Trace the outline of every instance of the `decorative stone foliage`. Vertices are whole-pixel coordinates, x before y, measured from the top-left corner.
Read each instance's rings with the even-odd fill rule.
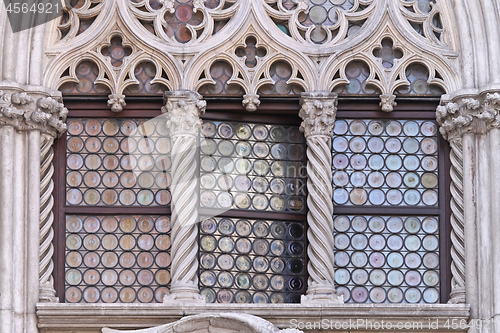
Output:
[[[0,91],[0,125],[9,125],[15,127],[16,130],[39,130],[44,133],[57,137],[66,130],[65,120],[68,112],[64,105],[53,98],[49,96],[44,96],[38,93],[31,93],[24,91]]]
[[[182,2],[173,0],[163,1],[132,0],[123,2],[87,0],[63,17],[59,29],[67,34],[62,40],[54,39],[46,53],[50,58],[46,79],[47,86],[65,89],[68,83],[76,83],[81,86],[83,77],[78,72],[78,66],[85,61],[96,65],[95,77],[88,77],[91,85],[100,86],[100,94],[111,94],[109,106],[118,112],[124,105],[116,96],[129,96],[139,90],[152,95],[167,90],[190,89],[209,95],[245,96],[244,106],[251,111],[258,107],[258,96],[297,96],[304,91],[335,91],[342,94],[367,93],[381,95],[381,109],[391,111],[395,103],[392,96],[405,94],[436,95],[454,90],[460,82],[454,73],[458,72],[458,65],[453,47],[456,43],[446,29],[450,18],[441,9],[447,0],[428,1],[390,0],[319,1],[261,0],[188,1]],[[351,75],[350,68],[354,61],[366,67],[364,78]],[[149,64],[148,75],[142,75],[145,62]],[[363,90],[357,89],[354,79],[362,83]],[[421,70],[413,68],[415,64],[425,69]]]

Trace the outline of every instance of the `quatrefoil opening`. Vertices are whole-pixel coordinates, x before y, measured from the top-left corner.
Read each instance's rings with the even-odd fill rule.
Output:
[[[238,57],[245,58],[245,65],[249,68],[254,68],[257,64],[257,58],[262,58],[266,56],[267,52],[265,48],[261,46],[257,47],[257,41],[255,37],[251,36],[246,38],[245,43],[245,47],[238,47],[235,51],[235,53]]]
[[[122,65],[125,57],[130,56],[132,52],[132,48],[128,46],[123,45],[121,36],[114,36],[111,40],[109,45],[105,46],[101,50],[102,55],[108,57],[113,67],[118,68]]]
[[[389,69],[394,66],[394,60],[403,58],[403,53],[401,49],[393,47],[393,41],[389,38],[384,38],[381,42],[381,47],[375,48],[373,52],[374,56],[382,60],[382,64],[385,68]]]

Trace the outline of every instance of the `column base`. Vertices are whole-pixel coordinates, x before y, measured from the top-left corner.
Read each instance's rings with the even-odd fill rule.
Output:
[[[55,296],[55,291],[51,283],[45,283],[40,285],[39,290],[40,294],[39,295],[39,301],[42,303],[46,303],[50,302],[51,303],[55,303],[59,302],[59,298]]]
[[[173,287],[170,293],[165,295],[163,300],[163,304],[177,304],[181,303],[192,304],[206,304],[206,300],[204,295],[200,295],[198,288],[188,287]]]
[[[329,285],[319,285],[315,283],[308,288],[308,292],[306,295],[302,295],[301,300],[301,304],[308,305],[306,304],[318,305],[323,304],[327,305],[338,304],[344,304],[344,295],[337,295],[337,294],[333,286]]]
[[[453,288],[452,292],[450,294],[450,298],[448,302],[446,303],[451,304],[464,304],[466,303],[465,292],[465,288]]]

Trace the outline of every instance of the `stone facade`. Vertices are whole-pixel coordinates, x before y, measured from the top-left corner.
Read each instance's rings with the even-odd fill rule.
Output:
[[[162,17],[175,12],[173,0],[160,1],[161,6],[153,6],[147,1],[97,1],[85,0],[80,7],[72,9],[63,23],[57,20],[15,33],[11,29],[4,7],[0,6],[0,28],[3,44],[0,72],[0,332],[90,332],[141,329],[145,332],[238,331],[253,332],[320,332],[315,323],[330,320],[322,331],[345,331],[353,321],[361,320],[351,331],[380,331],[379,323],[422,325],[422,331],[497,332],[499,325],[500,284],[495,277],[500,268],[499,222],[500,178],[497,171],[500,166],[500,82],[499,1],[435,0],[428,8],[419,1],[380,0],[354,0],[350,9],[336,9],[335,22],[305,26],[301,18],[310,6],[309,1],[255,0],[223,0],[208,6],[204,1],[193,1],[193,7],[204,19],[190,26],[183,40],[162,29]],[[67,112],[58,90],[65,84],[78,82],[77,69],[82,60],[94,62],[98,72],[93,83],[102,85],[109,94],[107,104],[113,112],[121,112],[126,105],[127,87],[140,82],[134,74],[141,63],[151,62],[156,70],[151,81],[169,91],[165,108],[168,123],[181,123],[173,144],[186,154],[173,168],[180,188],[172,197],[175,204],[188,205],[193,198],[189,190],[193,175],[180,162],[195,159],[189,152],[205,105],[196,91],[215,81],[211,71],[218,60],[227,63],[233,72],[228,82],[243,90],[242,103],[248,112],[257,111],[261,101],[261,86],[275,84],[269,68],[283,60],[291,66],[287,84],[295,85],[303,91],[300,115],[307,142],[309,272],[308,290],[301,304],[238,305],[204,304],[198,290],[195,230],[182,227],[198,217],[195,208],[183,210],[174,217],[172,289],[163,304],[78,304],[58,303],[53,284],[53,185],[52,144],[66,129]],[[451,143],[451,292],[449,304],[430,305],[342,304],[334,285],[332,222],[331,138],[336,111],[336,96],[330,92],[350,82],[347,68],[351,61],[363,61],[368,67],[367,81],[377,93],[382,111],[391,112],[396,105],[398,89],[410,84],[404,72],[413,64],[422,64],[429,73],[428,82],[446,91],[436,112],[441,134]],[[116,40],[126,54],[119,64],[108,51]],[[239,49],[247,47],[253,38],[258,54],[252,59],[240,55]],[[393,55],[384,57],[384,46]]]

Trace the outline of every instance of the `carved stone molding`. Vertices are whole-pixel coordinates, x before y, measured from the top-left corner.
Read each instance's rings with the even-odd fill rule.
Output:
[[[101,329],[103,333],[167,333],[193,332],[206,333],[210,332],[239,333],[251,333],[255,332],[264,333],[303,333],[302,331],[291,328],[280,330],[275,325],[268,321],[259,317],[243,313],[221,313],[219,314],[204,314],[187,316],[173,323],[168,324],[146,329],[127,331],[117,330],[106,328]]]
[[[466,133],[470,133],[485,134],[490,128],[500,128],[500,92],[488,93],[484,96],[478,96],[456,97],[453,101],[442,103],[443,105],[438,106],[436,112],[436,119],[440,126],[440,131],[444,138],[450,141],[461,138]]]
[[[193,303],[205,303],[205,297],[199,294],[198,281],[198,228],[196,224],[198,220],[198,210],[197,167],[197,152],[196,145],[198,132],[201,126],[200,115],[205,112],[206,103],[197,92],[181,90],[165,93],[166,103],[162,110],[166,115],[167,128],[172,139],[171,164],[171,173],[172,177],[171,186],[172,199],[171,203],[172,211],[171,218],[172,224],[171,237],[172,241],[171,250],[172,261],[171,266],[171,283],[170,294],[165,295],[164,303],[184,302]]]
[[[38,130],[55,138],[61,135],[66,129],[65,121],[68,112],[62,103],[52,97],[47,93],[35,92],[16,87],[6,87],[0,83],[0,126],[3,125],[13,126],[16,130]]]
[[[307,186],[308,194],[307,201],[308,209],[307,220],[309,228],[307,234],[309,243],[307,252],[309,260],[308,265],[308,271],[309,275],[307,295],[302,296],[301,303],[308,304],[318,304],[322,303],[337,304],[343,303],[343,296],[337,296],[334,285],[334,249],[333,226],[333,201],[332,174],[331,170],[332,166],[331,139],[333,132],[336,113],[337,95],[333,93],[323,92],[302,93],[302,104],[299,115],[303,120],[300,129],[304,132],[307,142]]]

